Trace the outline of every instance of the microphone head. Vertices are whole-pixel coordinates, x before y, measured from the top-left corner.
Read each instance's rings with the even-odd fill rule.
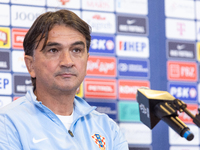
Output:
[[[172,95],[165,91],[163,91],[151,90],[147,88],[139,88],[137,91],[136,99],[139,104],[140,120],[142,122],[151,129],[155,128],[154,127],[160,120],[154,113],[154,109],[155,105],[161,102],[172,101],[175,99]]]

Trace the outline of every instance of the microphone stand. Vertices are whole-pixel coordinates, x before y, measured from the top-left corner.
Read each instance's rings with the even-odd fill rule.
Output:
[[[186,105],[178,101],[178,103],[173,101],[167,102],[166,100],[165,102],[161,102],[155,105],[154,109],[154,113],[156,116],[157,117],[165,122],[175,131],[182,137],[184,137],[189,141],[191,141],[194,137],[194,136],[190,131],[190,130],[178,117],[177,110],[178,110],[182,111],[186,109]],[[176,104],[179,104],[178,107],[177,109]],[[185,109],[182,109],[183,108]]]
[[[182,101],[178,99],[175,99],[173,102],[173,106],[175,109],[181,111],[179,112],[183,112],[183,111],[189,116],[192,118],[194,123],[200,128],[200,108],[198,108],[198,115],[197,113],[195,117],[187,108],[187,105]]]

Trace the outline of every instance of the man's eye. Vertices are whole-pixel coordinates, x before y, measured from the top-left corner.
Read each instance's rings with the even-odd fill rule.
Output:
[[[56,49],[51,49],[48,51],[54,53],[57,52],[59,51]]]
[[[82,51],[79,49],[73,49],[73,52],[77,53]]]

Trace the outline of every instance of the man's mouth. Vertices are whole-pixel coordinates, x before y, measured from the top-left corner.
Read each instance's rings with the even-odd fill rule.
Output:
[[[61,73],[63,74],[59,74],[57,75],[65,78],[68,78],[74,76],[75,76],[75,74],[69,73]]]

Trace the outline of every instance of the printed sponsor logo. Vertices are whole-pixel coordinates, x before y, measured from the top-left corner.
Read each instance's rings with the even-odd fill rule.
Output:
[[[1,4],[0,7],[0,11],[1,9],[0,14],[0,25],[9,26],[10,24],[10,6],[9,5]]]
[[[28,73],[28,69],[27,71],[26,65],[24,59],[24,51],[12,51],[12,68],[13,72],[21,72]]]
[[[117,119],[117,107],[115,102],[96,102],[88,101],[88,102],[91,106],[95,106],[97,107],[96,109],[98,112],[107,114],[109,117],[116,121]]]
[[[119,15],[117,17],[117,21],[118,27],[117,25],[118,30],[117,28],[118,33],[129,33],[135,35],[133,34],[138,35],[136,34],[141,35],[146,35],[148,34],[147,27],[147,18],[145,17],[141,18],[143,17],[138,18],[140,17],[127,16],[123,16]]]
[[[167,17],[173,17],[182,18],[191,19],[195,19],[195,9],[194,5],[195,7],[194,1],[182,0],[183,1],[175,0],[165,0],[165,13]]]
[[[90,48],[90,53],[99,53],[114,54],[115,52],[115,41],[113,36],[98,36],[92,35],[92,38]]]
[[[8,51],[0,51],[0,71],[9,71],[10,69],[10,52]]]
[[[82,1],[82,8],[84,9],[93,10],[98,11],[96,10],[101,11],[112,11],[113,13],[114,9],[114,0],[86,0]]]
[[[196,25],[197,31],[196,29],[197,36],[197,40],[200,41],[200,22],[199,20],[196,24]]]
[[[115,57],[104,57],[90,56],[88,60],[87,67],[87,75],[102,76],[106,76],[115,77],[116,75],[116,62]]]
[[[142,144],[151,144],[152,142],[152,132],[148,127],[141,123],[120,123],[119,125],[120,129],[124,135],[125,137],[125,138],[129,144],[137,144],[135,145]],[[140,149],[140,146],[139,149],[133,149],[136,150],[142,150],[144,149]],[[144,150],[146,150],[145,148]]]
[[[166,37],[169,38],[179,39],[190,40],[194,40],[196,39],[195,22],[196,21],[185,20],[171,19],[167,18],[166,21]]]
[[[197,85],[195,84],[191,84],[175,83],[169,83],[169,90],[168,90],[170,94],[176,98],[177,98],[184,101],[195,102],[197,101],[197,96],[198,98],[197,93],[198,93],[197,90]]]
[[[32,5],[45,6],[45,0],[11,0],[11,3],[17,4],[21,4]]]
[[[168,75],[168,80],[174,80],[191,81],[197,81],[197,68],[196,63],[188,62],[182,62],[168,61],[167,65]]]
[[[145,81],[133,80],[125,80],[119,79],[118,82],[118,87],[119,85],[118,89],[119,99],[125,99],[134,100],[136,99],[137,89],[141,87],[150,87],[150,85],[149,81]]]
[[[59,8],[57,7],[66,8],[71,8],[80,9],[80,0],[47,0],[47,6],[50,7]]]
[[[101,98],[112,99],[116,99],[116,80],[112,79],[92,79],[86,78],[85,81],[85,97],[88,98]]]
[[[11,95],[12,93],[12,85],[11,74],[9,73],[0,73],[0,94],[5,95]]]
[[[145,78],[149,77],[149,62],[146,60],[132,60],[122,59],[118,59],[118,75],[120,76],[137,77],[147,77]]]
[[[12,102],[12,98],[7,96],[0,96],[0,108],[1,108],[7,105]]]
[[[184,112],[178,114],[180,119],[185,123],[189,123],[193,124],[193,119],[190,117]],[[198,104],[187,104],[187,108],[195,117],[198,112]]]
[[[117,45],[116,49],[117,53],[118,56],[133,57],[148,58],[149,56],[149,42],[148,38],[144,37],[140,37],[126,36],[117,35],[116,38]]]
[[[196,56],[195,43],[178,42],[172,41],[168,41],[168,57],[171,58],[177,58],[192,59],[196,59]]]
[[[10,28],[4,27],[0,27],[0,48],[10,48],[10,44],[11,46],[10,41]]]
[[[24,38],[28,30],[29,29],[21,29],[13,28],[12,31],[12,42],[13,40],[12,45],[13,49],[23,49],[23,44]]]
[[[82,14],[82,19],[88,23],[92,28],[92,32],[101,33],[107,33],[114,34],[115,32],[115,15],[112,13],[107,13],[93,12],[83,11]]]
[[[116,0],[115,5],[116,3],[116,12],[125,13],[138,14],[147,15],[148,13],[148,0]]]
[[[22,6],[12,5],[11,7],[11,11],[12,13],[11,18],[12,26],[29,27],[30,27],[38,16],[46,11],[45,8],[39,7],[34,7]]]
[[[26,92],[30,89],[32,89],[32,86],[31,77],[27,75],[18,75],[14,74],[14,94],[22,94],[22,95],[26,94]]]
[[[194,135],[195,138],[193,140],[189,141],[182,137],[173,130],[172,128],[168,127],[169,129],[169,144],[172,145],[185,145],[189,146],[189,145],[193,146],[195,145],[199,145],[200,141],[199,134],[199,128],[195,125],[189,124],[187,125],[190,130]]]

